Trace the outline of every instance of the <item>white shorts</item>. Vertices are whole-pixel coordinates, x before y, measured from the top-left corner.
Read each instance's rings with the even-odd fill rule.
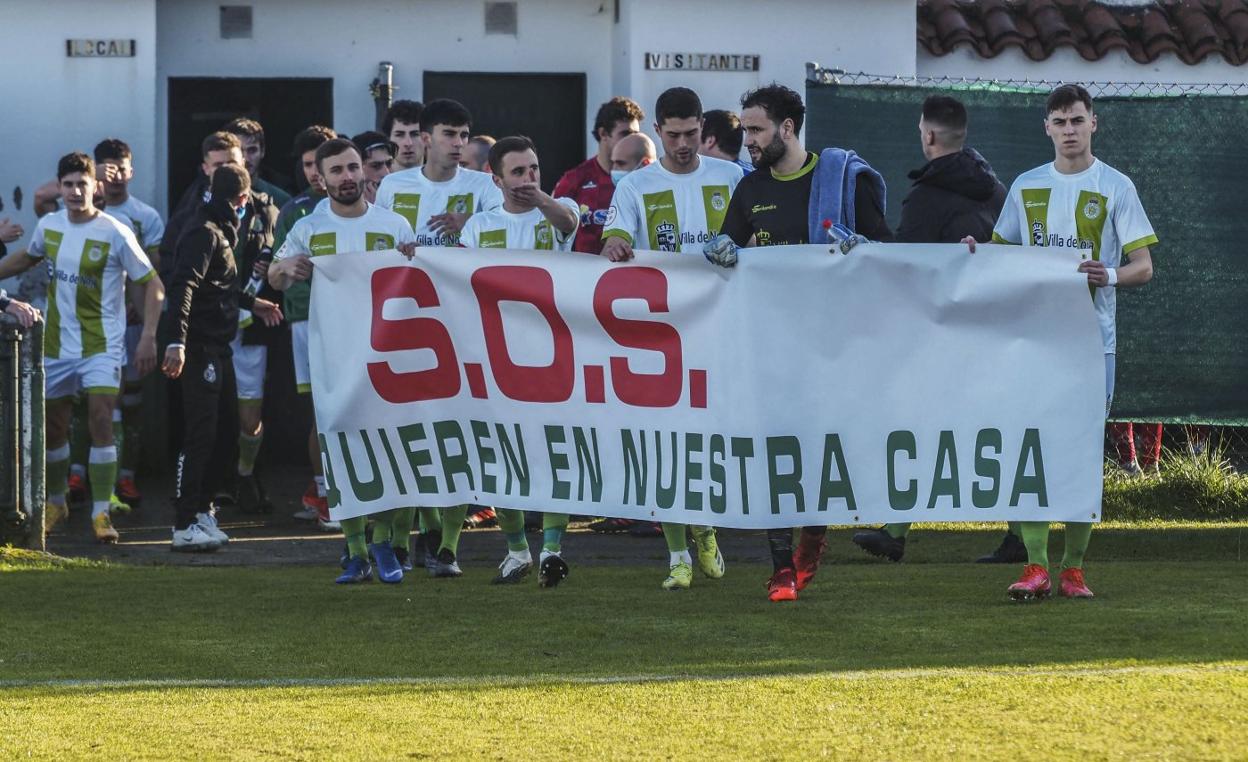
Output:
[[[264,387],[267,364],[267,345],[242,345],[240,329],[231,344],[237,387],[237,399],[258,402],[264,399]]]
[[[137,354],[138,344],[142,334],[142,324],[126,325],[125,338],[126,361],[123,368],[123,379],[127,385],[136,384],[142,380],[134,360]]]
[[[79,359],[44,359],[45,387],[45,398],[49,400],[73,397],[81,391],[90,394],[118,394],[121,382],[121,366],[116,358],[106,353],[102,353]]]
[[[308,352],[309,330],[309,321],[293,322],[291,326],[292,336],[292,352],[297,389],[298,393],[311,393],[310,365]]]

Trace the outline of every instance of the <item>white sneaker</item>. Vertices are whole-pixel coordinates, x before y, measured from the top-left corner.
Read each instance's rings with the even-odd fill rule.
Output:
[[[221,544],[208,535],[199,524],[193,524],[185,530],[173,530],[171,550],[181,552],[209,552],[219,550]]]
[[[307,506],[303,506],[300,510],[292,514],[293,518],[306,521],[313,521],[317,519],[319,514],[315,508],[311,508]]]
[[[521,582],[529,572],[532,566],[532,557],[528,550],[521,552],[510,551],[499,566],[499,572],[490,584],[513,584]]]
[[[338,521],[322,519],[318,517],[317,520],[319,528],[323,531],[328,532],[336,532],[341,530],[341,525]]]
[[[219,544],[223,546],[229,542],[229,537],[218,526],[215,516],[212,512],[205,512],[196,514],[198,525],[206,534]]]

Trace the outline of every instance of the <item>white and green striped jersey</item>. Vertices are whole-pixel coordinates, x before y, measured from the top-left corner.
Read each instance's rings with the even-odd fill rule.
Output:
[[[1076,174],[1062,174],[1050,163],[1025,172],[1015,179],[993,233],[993,242],[1020,245],[1076,249],[1082,258],[1103,261],[1107,267],[1116,268],[1122,263],[1124,255],[1157,243],[1158,239],[1144,210],[1133,182],[1125,175],[1095,158],[1088,168]],[[1094,288],[1093,298],[1106,354],[1116,353],[1116,287]]]
[[[616,186],[604,227],[603,238],[624,237],[635,249],[677,252],[701,252],[703,245],[719,233],[733,192],[743,176],[743,170],[735,163],[700,155],[698,168],[687,174],[671,173],[659,161],[627,174]]]
[[[399,214],[409,222],[416,235],[418,246],[456,246],[459,240],[459,235],[434,232],[428,225],[430,217],[448,212],[469,215],[501,207],[504,198],[490,174],[462,168],[449,180],[438,182],[431,181],[424,174],[422,167],[414,167],[385,176],[379,185],[376,196],[376,204]]]
[[[149,253],[158,248],[164,235],[165,225],[158,211],[144,202],[130,195],[125,202],[119,205],[106,207],[103,211],[131,228],[144,251]]]
[[[105,353],[121,365],[125,358],[125,282],[127,277],[138,283],[145,283],[154,276],[154,270],[131,229],[113,217],[102,213],[89,222],[71,223],[66,210],[40,217],[28,249],[29,256],[47,260],[50,276],[45,335],[45,356],[54,359],[77,359]]]
[[[500,208],[475,214],[467,221],[461,233],[460,245],[466,248],[492,248],[570,251],[577,229],[565,235],[555,228],[540,210],[535,208],[523,213],[512,213]],[[576,217],[579,227],[580,207],[573,199],[558,197],[557,202],[571,210]]]

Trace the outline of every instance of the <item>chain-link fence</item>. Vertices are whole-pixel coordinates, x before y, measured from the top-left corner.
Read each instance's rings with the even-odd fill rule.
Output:
[[[1154,250],[1155,279],[1146,287],[1119,294],[1117,380],[1113,418],[1133,422],[1137,455],[1153,450],[1157,429],[1142,422],[1164,422],[1163,445],[1179,452],[1224,448],[1233,464],[1248,466],[1248,271],[1241,261],[1245,230],[1241,188],[1248,171],[1248,142],[1242,138],[1248,119],[1248,85],[1203,83],[1082,82],[1095,99],[1098,128],[1093,144],[1096,155],[1132,178],[1161,242]],[[888,219],[895,230],[909,185],[906,173],[925,164],[916,132],[922,101],[928,94],[953,94],[966,104],[970,118],[968,142],[988,159],[1006,186],[1024,170],[1052,161],[1054,148],[1042,129],[1045,97],[1059,82],[1040,80],[996,80],[949,77],[904,77],[828,69],[809,64],[807,74],[807,144],[813,148],[839,146],[857,151],[886,178]],[[1127,451],[1125,427],[1110,427],[1106,452],[1114,458]]]

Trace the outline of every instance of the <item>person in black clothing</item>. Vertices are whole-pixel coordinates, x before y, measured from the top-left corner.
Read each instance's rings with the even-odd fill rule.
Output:
[[[813,176],[820,157],[803,149],[799,137],[806,110],[799,94],[786,87],[773,84],[747,93],[742,99],[741,123],[745,130],[745,144],[756,170],[746,175],[733,192],[720,232],[728,236],[739,246],[794,245],[809,243],[809,206]],[[884,218],[884,202],[874,186],[865,183],[857,186],[854,207],[856,232],[873,241],[889,241],[893,237]]]
[[[181,380],[183,406],[184,442],[178,461],[175,522],[171,548],[186,551],[215,551],[229,539],[217,526],[213,508],[206,503],[205,476],[221,472],[220,464],[232,454],[232,441],[218,435],[220,422],[232,423],[235,412],[235,383],[230,344],[237,331],[239,307],[249,309],[264,322],[274,324],[282,318],[275,303],[256,298],[240,290],[234,250],[240,239],[240,222],[249,202],[250,179],[244,167],[230,164],[216,169],[212,176],[209,196],[189,222],[176,247],[176,266],[171,278],[169,310],[174,338],[166,350],[162,370],[169,378]]]
[[[951,96],[933,95],[924,101],[919,127],[922,149],[928,163],[908,174],[914,185],[903,202],[901,221],[895,239],[900,242],[925,243],[957,243],[967,236],[974,236],[978,240],[990,240],[992,231],[1007,196],[1007,189],[997,178],[988,162],[975,149],[965,146],[968,128],[967,110],[961,102]]]
[[[914,185],[903,202],[901,222],[897,232],[897,241],[912,243],[959,243],[967,236],[974,236],[976,240],[989,240],[1007,196],[1007,189],[997,178],[988,162],[975,150],[965,145],[969,121],[966,107],[954,97],[933,94],[924,101],[919,127],[922,149],[928,163],[908,174]],[[868,553],[895,561],[903,559],[910,523],[897,523],[855,533],[851,540]],[[1017,522],[1010,522],[1010,530],[996,550],[976,560],[980,563],[1013,563],[1026,561],[1026,552],[1020,536]]]

